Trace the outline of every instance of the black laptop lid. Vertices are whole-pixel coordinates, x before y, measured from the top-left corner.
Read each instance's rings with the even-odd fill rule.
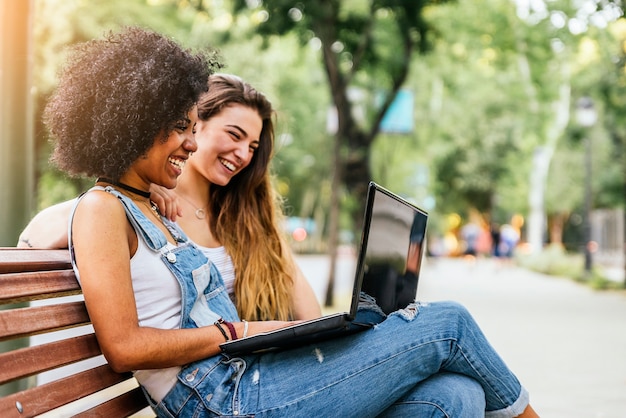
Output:
[[[371,182],[369,186],[360,253],[357,263],[357,277],[361,283],[361,291],[374,298],[386,314],[405,307],[415,300],[419,274],[424,247],[427,220],[428,216],[426,212],[375,183]],[[352,301],[353,309],[358,301]]]
[[[371,309],[372,297],[386,314],[405,307],[415,299],[427,219],[426,213],[397,196],[374,183],[370,183],[361,238],[360,248],[354,280],[350,313],[344,311],[276,330],[222,343],[220,347],[226,353],[232,355],[293,347],[368,329],[383,320],[383,316]],[[360,301],[365,301],[364,309],[357,314]]]

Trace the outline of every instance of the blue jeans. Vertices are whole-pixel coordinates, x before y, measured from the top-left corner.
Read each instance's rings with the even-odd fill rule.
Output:
[[[460,418],[474,418],[483,417],[485,413],[485,395],[483,389],[477,381],[469,377],[454,373],[440,372],[419,383],[406,395],[384,411],[377,418]]]
[[[406,395],[384,411],[377,418],[462,418],[474,418],[483,417],[485,413],[485,395],[483,389],[477,381],[469,377],[454,373],[440,372],[419,383]],[[161,411],[160,416],[172,416],[169,412]],[[160,409],[153,402],[154,409]]]
[[[349,336],[290,350],[223,360],[217,364],[209,360],[207,368],[199,361],[181,371],[178,383],[155,409],[159,416],[190,416],[323,417],[328,415],[346,417],[406,416],[417,414],[424,398],[420,395],[420,385],[426,387],[428,393],[433,393],[431,376],[454,379],[456,375],[441,375],[446,372],[469,377],[481,385],[477,401],[484,402],[485,416],[512,417],[519,415],[528,403],[528,394],[490,345],[470,314],[461,305],[451,302],[437,302],[428,304],[414,304],[393,314],[370,330]]]

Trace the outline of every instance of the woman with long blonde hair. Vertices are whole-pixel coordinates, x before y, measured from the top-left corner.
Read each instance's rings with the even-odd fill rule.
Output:
[[[242,318],[248,320],[273,320],[306,319],[319,316],[319,305],[308,283],[295,263],[282,235],[282,201],[272,187],[270,168],[274,142],[274,111],[268,99],[249,84],[234,75],[215,74],[210,77],[210,89],[198,104],[198,120],[197,132],[198,150],[189,161],[174,192],[183,215],[177,219],[178,223],[212,260],[231,257],[235,277],[230,277],[230,269],[218,266]],[[258,125],[261,134],[257,137],[249,136]]]

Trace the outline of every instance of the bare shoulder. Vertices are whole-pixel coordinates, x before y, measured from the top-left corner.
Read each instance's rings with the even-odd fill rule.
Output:
[[[82,241],[80,246],[87,247],[92,245],[103,247],[108,244],[114,247],[119,246],[121,242],[127,242],[129,248],[136,248],[136,235],[128,219],[123,205],[117,197],[110,193],[100,190],[93,190],[83,196],[77,204],[75,212],[71,220],[74,249],[78,248],[78,240]]]
[[[100,190],[93,190],[83,196],[77,206],[73,221],[75,225],[77,223],[92,223],[97,228],[97,224],[101,224],[108,227],[112,224],[117,224],[126,223],[126,217],[123,207],[118,198],[111,194]]]

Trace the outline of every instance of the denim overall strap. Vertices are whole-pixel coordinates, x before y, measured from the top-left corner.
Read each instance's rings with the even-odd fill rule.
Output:
[[[75,263],[75,259],[72,234],[72,228],[74,215],[79,202],[88,192],[95,190],[105,191],[117,197],[122,204],[127,214],[127,218],[137,233],[151,250],[157,252],[166,247],[167,241],[162,232],[157,228],[146,218],[138,207],[128,198],[112,187],[95,186],[80,195],[77,199],[71,212],[68,224],[68,246],[70,253],[72,265],[78,280],[80,281],[79,272]],[[180,235],[186,237],[180,230]]]
[[[144,215],[134,202],[111,187],[94,189],[104,190],[113,194],[120,200],[133,227],[138,235],[154,253],[154,260],[160,259],[166,265],[178,282],[181,290],[181,328],[192,328],[210,326],[220,318],[232,322],[240,321],[236,309],[229,296],[219,271],[196,246],[175,224],[170,222],[167,227],[173,228],[179,233],[176,246],[169,245],[163,232]],[[231,364],[224,356],[217,355],[190,364],[182,368],[178,376],[178,382],[167,397],[170,408],[178,409],[175,405],[182,399],[173,393],[193,391],[205,391],[212,394],[213,400],[205,398],[210,408],[221,407],[225,402],[231,404],[235,386],[240,379],[232,380],[233,373],[239,377],[245,368],[241,369],[238,362]],[[147,395],[146,397],[159,416],[170,416],[164,403],[157,404]]]
[[[150,249],[154,251],[157,251],[166,246],[167,240],[161,231],[148,219],[134,202],[129,198],[122,194],[114,188],[110,186],[107,186],[101,189],[117,197],[122,203],[127,214],[127,217],[133,226],[134,230],[139,234]]]
[[[151,250],[158,254],[163,263],[167,266],[176,278],[180,285],[182,301],[180,328],[191,328],[210,325],[221,317],[228,321],[239,321],[238,316],[235,308],[227,293],[221,276],[216,268],[176,224],[163,217],[160,217],[177,242],[175,249],[167,245],[167,240],[163,232],[152,223],[132,200],[110,186],[105,187],[95,186],[90,190],[101,190],[110,193],[118,198],[124,207],[128,219],[136,232]],[[78,278],[78,271],[75,265],[71,235],[71,229],[72,221],[69,225],[69,242],[73,267]],[[73,219],[75,208],[84,194],[79,197],[70,218]]]
[[[158,252],[163,263],[168,267],[179,283],[181,289],[182,305],[180,328],[192,328],[211,325],[221,317],[228,321],[238,321],[236,310],[227,295],[221,276],[216,268],[176,224],[161,215],[161,220],[177,243],[176,248],[168,248],[166,237],[141,211],[135,202],[108,185],[104,190],[117,196],[124,206],[127,216],[133,227],[153,251]]]

